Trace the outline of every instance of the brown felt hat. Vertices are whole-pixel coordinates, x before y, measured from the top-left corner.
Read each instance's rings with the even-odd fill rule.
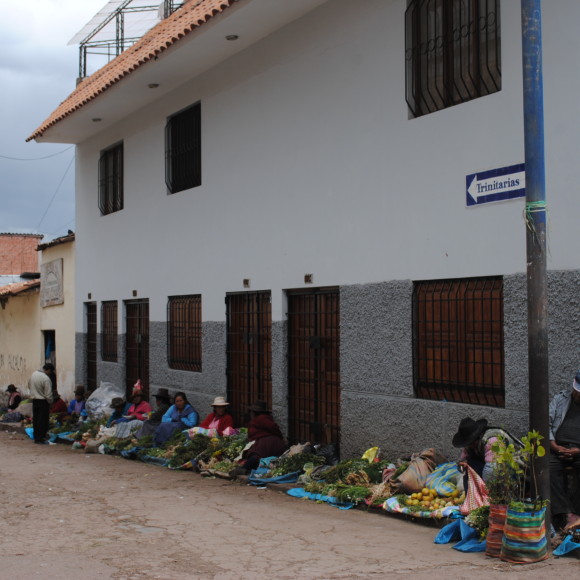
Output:
[[[171,399],[168,389],[164,388],[159,388],[155,394],[154,395],[155,398],[159,398],[169,400]]]
[[[267,401],[260,400],[256,400],[249,408],[249,410],[258,413],[270,413],[270,411],[266,402]]]
[[[112,408],[114,409],[118,407],[123,406],[125,402],[123,398],[119,397],[114,397],[111,402],[110,408]]]

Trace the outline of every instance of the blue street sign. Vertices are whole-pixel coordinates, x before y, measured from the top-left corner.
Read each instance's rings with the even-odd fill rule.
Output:
[[[512,166],[484,171],[472,174],[466,175],[466,205],[471,206],[498,201],[502,201],[521,197],[525,197],[525,164],[519,164]]]

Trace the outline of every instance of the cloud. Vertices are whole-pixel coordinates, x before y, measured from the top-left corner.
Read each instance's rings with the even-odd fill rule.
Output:
[[[0,45],[2,52],[0,63],[0,81],[4,89],[1,97],[0,118],[2,129],[0,133],[0,232],[34,232],[40,224],[39,233],[61,235],[74,225],[74,167],[67,171],[75,149],[49,159],[33,160],[65,150],[68,145],[25,143],[25,140],[34,130],[68,95],[74,88],[78,71],[78,46],[67,46],[68,41],[106,4],[106,0],[27,0],[23,2],[3,3],[0,24]],[[24,159],[29,161],[14,161],[5,157]]]

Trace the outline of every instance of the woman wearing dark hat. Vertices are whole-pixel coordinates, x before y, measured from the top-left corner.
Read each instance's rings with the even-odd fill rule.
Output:
[[[151,413],[148,420],[145,421],[140,429],[135,436],[139,438],[149,435],[153,435],[158,426],[161,424],[163,416],[169,409],[171,405],[171,399],[169,392],[166,388],[159,388],[157,392],[154,395],[156,403],[156,410]]]
[[[231,471],[230,475],[234,476],[246,474],[259,466],[260,459],[273,456],[279,457],[287,448],[287,446],[280,429],[273,419],[270,411],[265,401],[257,400],[249,409],[252,417],[248,425],[248,440],[255,443],[244,453],[244,462],[242,466]]]
[[[522,445],[519,441],[510,435],[507,431],[493,427],[489,427],[486,419],[473,420],[472,418],[468,417],[461,420],[458,431],[454,436],[452,442],[453,446],[457,448],[463,448],[459,461],[466,463],[473,468],[486,482],[493,472],[494,456],[490,447],[501,438],[507,444],[512,443]]]
[[[122,397],[113,397],[110,407],[113,411],[109,418],[107,422],[107,427],[113,426],[122,419],[127,413],[131,403],[126,402]]]

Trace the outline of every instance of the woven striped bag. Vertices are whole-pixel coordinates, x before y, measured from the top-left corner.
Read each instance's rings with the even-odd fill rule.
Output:
[[[505,523],[506,519],[507,505],[501,504],[491,504],[490,507],[488,532],[486,538],[486,555],[491,557],[498,558],[500,557],[504,533]]]
[[[543,560],[548,557],[548,543],[546,535],[545,519],[546,507],[533,511],[534,507],[530,506],[530,511],[515,511],[508,508],[506,516],[500,559],[512,563],[531,563]]]

